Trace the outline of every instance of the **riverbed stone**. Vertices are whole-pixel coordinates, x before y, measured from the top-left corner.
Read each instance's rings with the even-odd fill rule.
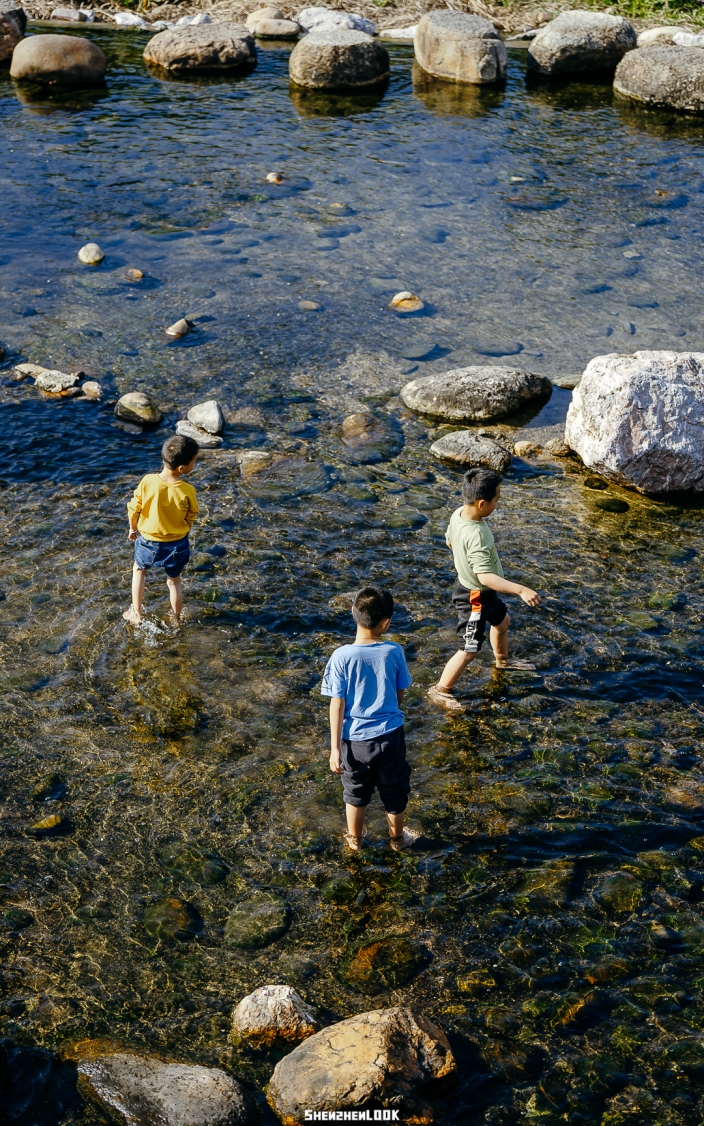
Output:
[[[88,39],[82,37],[54,34],[32,35],[20,41],[14,49],[10,71],[11,77],[17,80],[66,87],[88,87],[103,84],[107,65],[105,55],[97,45]]]
[[[185,336],[193,329],[193,324],[188,319],[184,317],[175,322],[164,330],[167,335],[176,338],[180,338]]]
[[[430,453],[438,459],[451,462],[463,468],[479,466],[490,469],[503,474],[510,467],[512,459],[510,451],[492,439],[478,435],[473,430],[463,430],[446,434],[431,445]]]
[[[303,1123],[306,1112],[353,1111],[371,1106],[401,1110],[400,1120],[432,1122],[432,1109],[422,1102],[423,1090],[428,1084],[449,1086],[456,1076],[457,1067],[445,1034],[426,1018],[408,1008],[398,1006],[359,1014],[329,1027],[307,1039],[277,1064],[267,1091],[268,1102],[285,1124]]]
[[[373,22],[358,14],[331,9],[324,6],[313,6],[301,10],[295,18],[298,23],[306,32],[314,32],[341,29],[357,30],[372,36],[377,32]]]
[[[129,392],[122,396],[116,404],[114,413],[117,418],[123,421],[143,426],[157,426],[163,418],[162,412],[151,396],[143,392]]]
[[[274,454],[268,451],[262,450],[244,450],[237,452],[236,457],[237,463],[240,469],[241,477],[245,480],[269,469],[274,461]]]
[[[699,114],[704,113],[704,51],[699,47],[655,45],[642,48],[626,56],[618,66],[614,78],[614,90],[620,95],[642,104],[669,108]]]
[[[618,872],[611,875],[606,876],[594,894],[601,907],[610,915],[630,913],[644,901],[644,886],[633,874],[626,872]]]
[[[225,421],[222,409],[216,400],[208,400],[193,407],[187,412],[187,420],[202,430],[214,435],[221,435],[224,429]]]
[[[93,266],[99,265],[104,259],[104,253],[98,244],[94,242],[89,242],[79,249],[78,254],[79,261],[83,264]]]
[[[158,855],[163,866],[176,877],[205,886],[214,886],[225,880],[229,870],[223,859],[216,853],[193,844],[181,843],[163,847]]]
[[[417,62],[425,72],[439,78],[467,84],[480,85],[496,83],[505,77],[507,64],[506,48],[495,26],[488,20],[476,15],[455,11],[436,10],[426,13],[419,22],[414,39],[414,49]]]
[[[69,389],[75,388],[78,385],[80,377],[76,374],[66,373],[56,370],[45,369],[36,376],[35,381],[35,387],[42,391],[52,394],[58,394]]]
[[[260,18],[254,21],[248,16],[247,26],[254,36],[259,38],[280,39],[284,40],[297,38],[302,31],[297,22],[281,18]]]
[[[541,29],[532,41],[528,50],[527,63],[529,70],[550,77],[578,73],[606,71],[614,69],[626,53],[634,49],[637,41],[636,34],[630,23],[622,17],[591,11],[573,10],[563,12]]]
[[[226,922],[224,935],[226,944],[232,947],[244,949],[254,949],[266,946],[280,938],[287,930],[290,920],[290,910],[284,898],[274,892],[259,892],[234,906]]]
[[[266,429],[266,419],[264,414],[259,407],[244,407],[226,414],[226,420],[228,425],[239,428]]]
[[[81,391],[87,398],[95,400],[101,399],[102,391],[101,385],[98,381],[90,380],[83,383],[81,387]]]
[[[87,13],[73,7],[64,6],[53,9],[50,16],[50,20],[56,20],[70,22],[86,22],[87,18]]]
[[[343,961],[341,968],[341,977],[361,993],[371,995],[384,991],[396,989],[412,979],[429,961],[428,951],[421,945],[406,935],[393,934],[365,940],[358,944]]]
[[[363,32],[341,28],[335,28],[330,30],[312,32],[299,41],[290,56],[289,69],[291,79],[296,85],[307,88],[331,90],[362,90],[380,85],[389,75],[390,64],[387,50],[381,43]]]
[[[276,1045],[289,1045],[296,1044],[315,1034],[319,1026],[315,1013],[292,987],[287,985],[265,985],[242,999],[232,1012],[230,1039],[235,1043],[244,1042],[255,1048],[270,1048]]]
[[[522,370],[496,366],[470,366],[416,379],[405,385],[400,394],[405,404],[412,410],[449,421],[483,421],[509,414],[537,400],[549,397],[553,386],[547,377],[526,372]]]
[[[656,45],[660,46],[669,45],[674,45],[674,35],[678,30],[677,25],[671,26],[662,26],[653,28],[649,28],[639,33],[637,39],[637,46],[639,49],[643,47]]]
[[[174,897],[166,897],[145,910],[143,922],[144,928],[149,935],[160,940],[171,940],[188,941],[200,933],[203,927],[203,919],[194,905]]]
[[[194,425],[189,420],[179,420],[176,425],[176,433],[183,436],[189,437],[196,441],[201,449],[218,449],[222,444],[222,438],[203,429]]]
[[[254,65],[257,58],[256,47],[252,36],[245,26],[235,23],[216,23],[183,26],[159,32],[145,47],[144,58],[146,62],[167,70],[216,71],[243,70]]]
[[[389,307],[399,312],[416,312],[421,311],[424,307],[424,303],[421,298],[409,291],[404,290],[396,293],[389,303]]]
[[[704,426],[704,352],[641,351],[631,355],[612,354],[596,357],[588,364],[579,387],[574,390],[566,421],[565,440],[587,466],[609,480],[650,495],[659,495],[688,490],[704,493],[704,450],[700,435]],[[648,48],[669,51],[675,48]]]
[[[361,411],[345,417],[341,427],[341,437],[343,443],[358,464],[370,464],[396,455],[403,448],[403,433],[390,417],[377,415],[370,411]]]
[[[12,55],[15,48],[23,38],[26,28],[26,15],[22,7],[17,4],[15,0],[0,0],[0,63],[6,62]]]
[[[173,1063],[129,1052],[118,1052],[81,1060],[78,1064],[78,1085],[80,1093],[91,1104],[99,1108],[111,1120],[129,1126],[251,1126],[257,1118],[250,1098],[237,1081],[222,1070],[189,1064]]]

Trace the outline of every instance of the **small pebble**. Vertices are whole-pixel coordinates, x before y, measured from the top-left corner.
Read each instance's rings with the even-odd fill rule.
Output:
[[[95,381],[87,381],[82,385],[81,390],[86,397],[94,399],[99,399],[102,393],[101,383]]]
[[[183,337],[191,331],[192,325],[186,318],[182,318],[176,322],[165,330],[166,334],[173,337]]]
[[[424,309],[424,302],[417,296],[408,291],[401,291],[394,296],[390,302],[388,307],[402,312],[415,312]]]
[[[534,455],[538,453],[541,448],[539,444],[527,440],[523,440],[515,443],[513,447],[513,451],[516,456],[523,457]]]
[[[298,305],[299,309],[303,311],[318,311],[322,310],[323,306],[311,300],[301,300]]]
[[[98,244],[91,242],[83,246],[78,252],[78,258],[81,263],[92,266],[99,265],[103,260],[105,256]]]
[[[126,271],[126,275],[128,279],[136,281],[143,279],[144,275],[142,271],[135,268],[131,268]]]
[[[266,180],[271,183],[278,184],[283,182],[285,178],[283,174],[276,172],[271,172],[266,175]]]

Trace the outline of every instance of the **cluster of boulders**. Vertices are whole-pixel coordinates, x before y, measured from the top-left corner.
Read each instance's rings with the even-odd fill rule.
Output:
[[[208,400],[193,406],[187,413],[186,418],[178,421],[176,425],[176,433],[193,438],[202,449],[219,448],[222,444],[225,420],[221,405],[215,400]],[[117,419],[128,426],[143,429],[153,429],[159,426],[163,420],[163,412],[151,395],[140,391],[132,391],[121,396],[116,403],[114,412]]]
[[[245,997],[233,1010],[231,1040],[242,1048],[289,1050],[277,1064],[267,1090],[267,1100],[279,1118],[290,1126],[337,1113],[357,1118],[366,1117],[433,1123],[433,1109],[428,1099],[444,1094],[457,1079],[457,1066],[449,1043],[443,1032],[423,1016],[403,1006],[368,1011],[323,1028],[315,1011],[290,986],[268,985]],[[77,1062],[78,1088],[88,1104],[115,1121],[125,1123],[159,1122],[169,1126],[187,1122],[190,1126],[253,1126],[258,1120],[256,1104],[246,1087],[226,1071],[162,1058],[104,1041],[80,1041],[64,1051]]]
[[[103,392],[100,383],[91,378],[86,378],[85,373],[81,371],[67,373],[32,363],[20,363],[14,367],[15,377],[20,380],[32,379],[37,390],[46,398],[81,398],[86,400],[99,401]]]

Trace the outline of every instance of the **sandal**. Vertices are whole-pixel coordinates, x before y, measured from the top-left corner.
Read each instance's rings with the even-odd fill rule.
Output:
[[[344,842],[351,851],[360,851],[363,847],[363,842],[367,835],[367,830],[364,829],[361,837],[356,837],[347,830],[343,835]]]
[[[512,670],[535,671],[536,665],[526,660],[518,659],[514,658],[499,662],[497,659],[495,668],[503,670],[507,669]]]
[[[420,838],[421,833],[416,830],[404,828],[403,833],[398,836],[389,838],[390,847],[395,851],[405,851],[412,847]]]
[[[449,690],[443,689],[439,686],[435,685],[428,690],[427,695],[432,702],[451,712],[456,712],[464,710],[462,705]]]

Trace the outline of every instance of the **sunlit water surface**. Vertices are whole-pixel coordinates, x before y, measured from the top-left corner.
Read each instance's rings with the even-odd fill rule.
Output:
[[[392,83],[381,98],[322,98],[289,91],[286,49],[261,50],[258,68],[244,80],[169,81],[144,71],[143,36],[90,31],[111,59],[107,91],[34,100],[0,78],[2,218],[0,336],[8,352],[0,398],[3,450],[0,688],[3,692],[0,1028],[15,1044],[50,1048],[95,1035],[229,1068],[261,1092],[276,1061],[227,1044],[230,1008],[260,983],[291,982],[331,1020],[400,1001],[419,1007],[450,1034],[462,1070],[459,1088],[436,1108],[438,1123],[700,1124],[704,1110],[704,827],[701,512],[589,487],[577,462],[540,457],[513,463],[493,525],[507,574],[544,593],[540,612],[511,599],[513,651],[536,662],[536,674],[496,674],[486,651],[464,680],[465,717],[446,721],[423,697],[455,646],[444,525],[458,498],[459,475],[429,458],[432,423],[413,418],[397,396],[407,378],[468,363],[511,363],[558,377],[604,351],[702,347],[700,272],[703,143],[698,123],[631,110],[603,87],[525,88],[522,54],[513,52],[507,90],[478,92],[413,81],[411,48],[392,48]],[[388,851],[380,805],[371,806],[369,848],[358,858],[341,850],[341,787],[326,766],[326,710],[318,688],[327,654],[351,635],[348,594],[369,580],[389,585],[400,604],[391,635],[404,645],[414,678],[406,713],[414,784],[408,819],[426,835],[412,856]],[[203,457],[194,477],[203,510],[186,584],[188,616],[179,634],[167,626],[165,586],[150,578],[145,628],[124,626],[131,558],[123,504],[180,413],[213,395],[229,410],[258,407],[265,428],[228,429],[223,451]],[[74,1094],[72,1073],[25,1052],[31,1122],[93,1122]],[[226,945],[223,927],[233,906],[262,890],[284,897],[290,922],[283,937],[249,952]],[[92,372],[106,387],[103,404],[43,401],[10,371],[19,359]],[[390,435],[381,462],[360,465],[339,439],[342,418],[359,409],[374,409]],[[159,433],[137,437],[115,427],[111,407],[120,392],[150,390],[168,413]],[[236,448],[269,449],[285,459],[244,481],[236,473]],[[425,313],[403,319],[385,307],[394,291],[420,292]],[[360,974],[356,948],[375,939],[389,956],[370,977]],[[532,427],[561,422],[570,393],[557,390]],[[90,238],[107,252],[99,270],[80,267],[75,251]],[[184,314],[198,326],[183,342],[169,342],[162,329]],[[626,497],[628,512],[612,514],[595,505],[604,495]],[[280,187],[264,181],[272,168],[287,175]],[[126,267],[144,270],[144,282],[128,283]],[[56,814],[62,821],[47,831],[31,827]]]

